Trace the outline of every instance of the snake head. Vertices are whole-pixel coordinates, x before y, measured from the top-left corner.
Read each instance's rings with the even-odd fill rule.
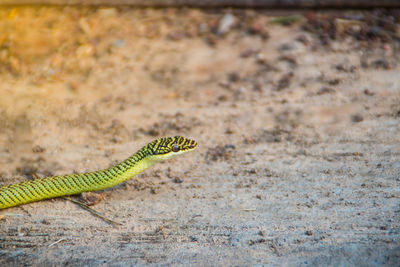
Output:
[[[147,145],[147,147],[150,152],[150,156],[153,160],[160,161],[166,160],[193,150],[197,147],[197,142],[193,140],[180,136],[173,137],[168,137],[162,138],[155,140]]]

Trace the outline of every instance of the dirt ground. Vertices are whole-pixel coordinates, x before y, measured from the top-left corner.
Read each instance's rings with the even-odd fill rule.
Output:
[[[112,226],[71,202],[63,199],[43,201],[0,211],[0,265],[64,265],[69,266],[98,265],[259,266],[298,266],[317,265],[340,266],[400,266],[400,67],[399,60],[400,12],[394,11],[303,12],[303,16],[278,17],[272,11],[167,9],[21,7],[0,9],[0,185],[27,180],[35,174],[42,176],[91,171],[108,167],[126,158],[153,139],[163,136],[182,135],[196,140],[200,146],[194,152],[158,165],[123,184],[100,193],[103,200],[91,207],[122,225]]]

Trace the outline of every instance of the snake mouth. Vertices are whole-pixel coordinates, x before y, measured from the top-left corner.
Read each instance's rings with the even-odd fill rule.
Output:
[[[190,140],[190,142],[186,147],[185,146],[186,150],[191,150],[196,148],[197,146],[197,142],[193,140]]]
[[[188,152],[192,150],[196,149],[197,145],[197,142],[194,140],[187,139],[185,143],[181,144],[181,151],[186,152]]]

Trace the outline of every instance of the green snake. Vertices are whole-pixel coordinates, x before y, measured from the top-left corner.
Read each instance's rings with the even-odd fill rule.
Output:
[[[40,200],[70,195],[79,194],[85,192],[101,190],[114,186],[123,182],[142,172],[156,163],[172,158],[195,149],[197,145],[196,141],[179,136],[168,137],[155,140],[146,145],[124,161],[112,167],[102,170],[91,172],[47,177],[4,186],[0,187],[0,209],[7,208]]]

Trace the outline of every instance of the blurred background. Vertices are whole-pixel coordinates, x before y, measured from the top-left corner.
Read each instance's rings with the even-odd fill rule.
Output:
[[[34,203],[0,212],[0,260],[2,264],[46,264],[95,265],[99,264],[210,265],[367,265],[371,264],[393,266],[400,262],[400,134],[400,68],[399,63],[400,1],[379,1],[337,0],[315,1],[222,0],[218,1],[135,1],[1,0],[0,9],[0,184],[9,184],[26,180],[37,174],[42,176],[91,171],[108,167],[126,158],[153,139],[164,136],[181,135],[195,139],[200,145],[195,152],[158,166],[115,188],[101,192],[103,200],[93,208],[123,224],[115,228],[70,203],[61,199]]]

